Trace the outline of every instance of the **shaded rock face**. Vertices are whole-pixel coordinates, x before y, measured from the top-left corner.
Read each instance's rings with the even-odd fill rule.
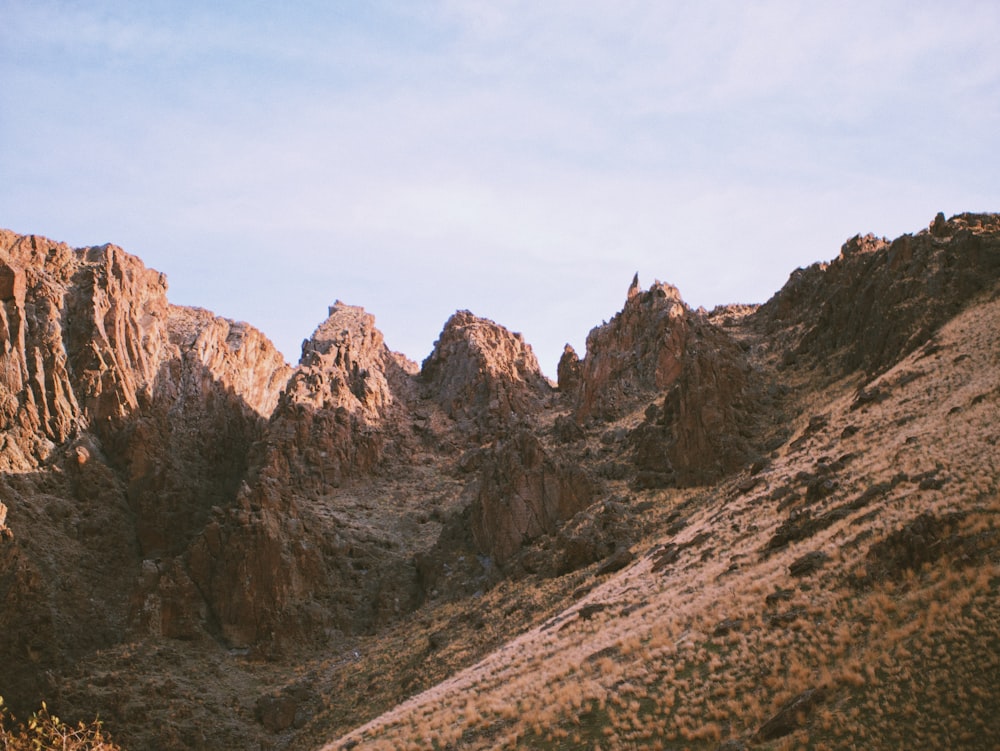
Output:
[[[581,366],[579,357],[574,349],[571,345],[566,344],[557,366],[557,382],[559,390],[564,393],[573,393],[579,390],[581,374]]]
[[[661,401],[647,408],[644,421],[630,433],[629,440],[635,451],[635,464],[638,471],[637,484],[641,487],[706,484],[743,467],[756,453],[753,442],[755,417],[761,396],[759,379],[748,366],[742,350],[728,335],[697,314],[687,316],[691,334],[683,356],[681,371]]]
[[[551,390],[551,386],[542,374],[537,360],[531,348],[519,333],[513,333],[489,320],[477,317],[467,311],[460,311],[451,317],[445,326],[431,354],[422,364],[421,379],[434,400],[456,421],[464,432],[485,437],[495,434],[518,417],[530,414],[538,409],[540,402]]]
[[[953,316],[975,295],[994,286],[1000,277],[1000,219],[995,214],[960,214],[946,221],[940,214],[929,229],[913,235],[904,235],[891,242],[870,236],[850,238],[834,261],[793,272],[787,284],[756,313],[757,322],[773,337],[785,331],[793,358],[821,363],[835,375],[857,369],[879,373],[927,341],[936,329]]]
[[[0,552],[0,590],[5,614],[35,613],[4,624],[3,682],[22,683],[24,698],[44,689],[37,678],[80,652],[113,644],[132,625],[171,633],[172,608],[161,608],[164,622],[142,617],[145,597],[133,597],[132,582],[142,559],[177,556],[200,529],[213,505],[231,503],[246,466],[247,448],[259,437],[290,371],[269,341],[252,327],[220,319],[205,311],[169,305],[165,277],[113,245],[76,249],[41,238],[0,231],[0,467],[7,477],[4,494],[12,534]],[[200,598],[193,585],[183,589],[184,573],[182,568],[162,579],[197,611]]]
[[[522,431],[496,442],[482,459],[478,482],[474,487],[471,509],[471,527],[474,540],[480,550],[502,564],[520,549],[524,543],[543,534],[555,532],[560,524],[591,504],[598,489],[587,474],[575,464],[559,462],[547,453],[537,438],[529,432]]]
[[[337,487],[378,471],[386,457],[405,464],[416,366],[388,350],[372,316],[359,307],[336,303],[310,340],[303,344],[302,359],[281,397],[262,441],[250,451],[250,469],[233,505],[218,511],[192,546],[189,555],[190,576],[207,597],[222,636],[232,645],[243,647],[272,639],[302,637],[331,625],[348,630],[366,629],[375,619],[379,594],[370,592],[371,582],[386,578],[378,589],[399,589],[392,596],[407,605],[414,597],[415,568],[389,556],[379,556],[370,541],[358,540],[339,526],[317,499]],[[362,577],[360,559],[375,554],[372,576]],[[340,605],[323,606],[333,598]]]
[[[230,505],[246,471],[249,447],[262,436],[265,423],[291,370],[270,342],[253,327],[219,319],[206,312],[171,306],[168,314],[169,340],[176,354],[161,366],[149,406],[105,442],[114,455],[121,456],[127,466],[128,496],[137,512],[138,540],[144,559],[180,554],[193,536],[202,528],[212,507]]]

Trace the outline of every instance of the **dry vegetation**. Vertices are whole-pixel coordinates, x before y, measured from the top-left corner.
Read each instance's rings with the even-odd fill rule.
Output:
[[[1000,300],[972,306],[924,347],[869,383],[849,378],[813,395],[796,389],[796,372],[785,373],[793,394],[802,394],[792,440],[773,453],[765,467],[704,492],[648,491],[630,500],[654,503],[635,564],[587,589],[595,567],[556,579],[508,581],[470,604],[428,605],[409,623],[350,668],[370,685],[331,694],[331,702],[365,703],[366,689],[374,698],[372,714],[389,704],[403,671],[416,676],[403,693],[429,688],[325,747],[331,749],[543,748],[550,749],[716,748],[725,743],[779,748],[995,748],[1000,738],[1000,484],[997,471],[1000,434]],[[521,624],[528,629],[458,674],[437,683],[447,666],[471,661]],[[336,708],[317,718],[302,742],[338,732]],[[437,629],[449,632],[440,650],[406,644]],[[521,604],[522,611],[501,617],[496,610]]]
[[[20,723],[6,711],[2,697],[0,697],[0,751],[40,751],[44,749],[59,749],[59,751],[117,751],[119,747],[112,742],[103,729],[101,722],[96,720],[89,724],[80,722],[75,725],[66,724],[57,716],[50,713],[45,703],[27,721]]]

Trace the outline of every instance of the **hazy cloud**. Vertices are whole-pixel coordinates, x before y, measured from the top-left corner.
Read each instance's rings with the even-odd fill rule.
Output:
[[[938,212],[998,209],[1000,106],[1000,8],[993,3],[851,3],[817,7],[799,3],[481,2],[443,1],[435,3],[146,3],[0,2],[0,225],[82,244],[115,241],[169,275],[175,301],[200,304],[264,328],[291,358],[336,297],[375,312],[391,346],[423,358],[449,312],[465,306],[525,333],[550,373],[566,339],[581,349],[586,331],[619,309],[633,271],[674,282],[692,304],[763,300],[795,266],[832,256],[846,236],[862,230],[892,235],[922,227]]]

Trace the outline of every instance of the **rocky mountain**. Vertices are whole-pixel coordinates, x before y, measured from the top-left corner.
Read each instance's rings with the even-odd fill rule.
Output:
[[[115,246],[79,248],[0,230],[0,695],[22,715],[44,698],[64,717],[100,716],[126,748],[311,748],[345,735],[331,747],[640,747],[655,738],[701,748],[766,746],[796,738],[814,745],[895,744],[912,726],[967,748],[988,748],[998,735],[996,584],[1000,551],[997,443],[1000,215],[962,214],[891,242],[871,236],[851,238],[835,260],[798,270],[767,304],[693,311],[671,285],[631,283],[619,314],[590,332],[583,358],[567,346],[553,385],[520,335],[464,310],[452,315],[422,366],[388,350],[371,314],[337,301],[290,368],[263,334],[250,326],[168,303],[166,278]],[[936,631],[926,609],[956,609],[964,637]],[[961,683],[914,681],[915,673],[939,670],[934,653],[954,664]],[[901,694],[934,690],[912,709],[886,710]]]

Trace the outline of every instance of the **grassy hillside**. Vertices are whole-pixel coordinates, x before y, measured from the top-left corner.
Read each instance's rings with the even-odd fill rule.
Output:
[[[1000,737],[1000,542],[1000,420],[1000,300],[983,299],[944,327],[932,341],[869,383],[854,375],[817,393],[804,388],[810,374],[786,369],[784,376],[797,402],[791,438],[760,466],[707,490],[630,492],[627,503],[644,506],[645,531],[634,563],[620,572],[594,578],[595,567],[557,579],[528,578],[509,583],[471,605],[425,610],[418,635],[448,623],[445,663],[471,656],[488,646],[491,630],[507,631],[523,621],[531,627],[472,665],[326,745],[324,749],[525,748],[742,748],[834,748],[865,747],[994,748]],[[406,670],[436,678],[439,653],[389,640],[368,645],[373,651],[351,669],[389,687]],[[336,709],[314,721],[314,730],[339,734]],[[497,607],[522,611],[512,622],[499,619]],[[406,627],[399,637],[421,641]],[[760,364],[769,368],[768,353],[759,352]],[[358,700],[346,690],[340,700]]]

